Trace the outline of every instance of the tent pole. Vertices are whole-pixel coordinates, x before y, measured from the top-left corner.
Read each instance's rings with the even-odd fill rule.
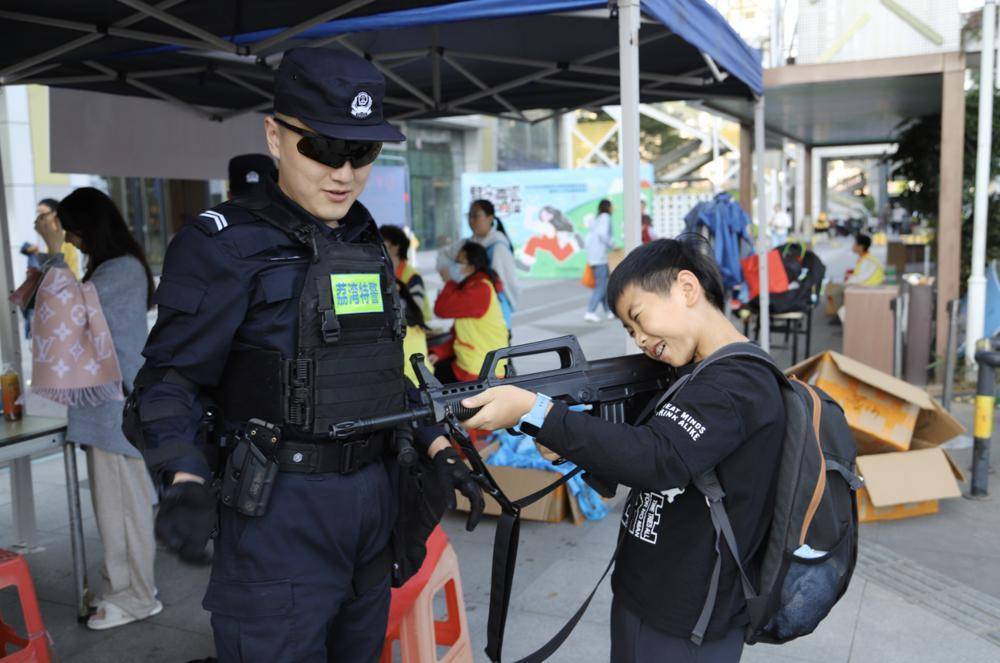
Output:
[[[621,101],[620,131],[622,136],[620,161],[623,167],[623,202],[625,245],[626,253],[640,245],[639,202],[639,69],[638,36],[640,21],[640,0],[619,0],[618,7]]]
[[[974,219],[972,246],[971,273],[968,280],[968,312],[966,342],[966,361],[971,364],[974,360],[976,345],[984,333],[986,300],[985,262],[986,258],[986,234],[988,219],[988,189],[990,181],[994,84],[996,5],[995,0],[986,0],[983,11],[977,146],[975,180]]]
[[[639,32],[641,16],[639,0],[618,0],[620,92],[621,114],[619,120],[619,130],[621,135],[619,160],[623,169],[623,195],[624,247],[626,254],[640,245],[640,224],[639,139],[639,108],[640,100],[639,77]],[[637,351],[633,342],[625,336],[626,353]]]
[[[768,264],[767,256],[770,249],[767,231],[767,200],[765,176],[765,156],[764,97],[760,96],[754,102],[754,156],[756,168],[757,222],[757,251],[759,258],[759,319],[760,323],[759,344],[765,351],[770,352],[770,342],[769,338],[770,326],[769,303]]]
[[[1,159],[0,161],[0,358],[5,363],[10,363],[19,374],[23,376],[18,316],[17,309],[9,300],[8,295],[14,290],[14,283],[11,259],[11,251],[4,174]],[[4,96],[0,95],[0,104]]]

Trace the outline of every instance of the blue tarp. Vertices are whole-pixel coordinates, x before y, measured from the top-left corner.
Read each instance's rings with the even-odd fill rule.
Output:
[[[720,67],[745,83],[755,95],[763,94],[763,78],[760,53],[745,43],[723,17],[711,6],[702,0],[642,0],[642,8],[649,15],[655,18],[690,44],[712,57]]]
[[[498,443],[498,449],[486,459],[486,465],[534,469],[567,474],[577,467],[568,461],[557,466],[547,460],[539,453],[533,438],[523,435],[514,435],[504,430],[499,430],[491,434],[490,440]],[[581,512],[588,520],[600,520],[608,514],[608,507],[597,492],[584,481],[580,474],[570,478],[567,484],[571,496],[576,499]],[[524,496],[513,496],[517,498]]]

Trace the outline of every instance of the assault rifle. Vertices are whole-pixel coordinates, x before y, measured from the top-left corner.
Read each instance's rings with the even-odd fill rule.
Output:
[[[560,399],[572,405],[590,405],[592,413],[608,421],[622,423],[632,421],[651,399],[655,399],[667,389],[674,377],[673,368],[642,355],[628,355],[616,358],[587,361],[575,336],[567,336],[495,350],[487,355],[479,375],[475,381],[444,385],[428,370],[421,355],[412,355],[411,362],[420,385],[420,404],[403,412],[330,425],[330,436],[339,439],[403,427],[444,423],[466,455],[476,479],[499,504],[501,511],[495,537],[486,652],[492,662],[500,661],[504,630],[509,603],[519,537],[520,511],[578,474],[582,469],[574,469],[544,489],[516,500],[509,498],[498,485],[461,423],[475,415],[478,410],[464,407],[460,401],[495,386],[512,385]],[[504,360],[555,353],[560,363],[558,368],[521,375],[496,376],[499,367]],[[526,660],[539,661],[551,654],[570,632],[565,628],[544,647]],[[584,473],[583,478],[604,496],[613,497],[616,486]],[[400,461],[416,457],[412,448],[396,448]],[[583,614],[579,611],[572,624]]]
[[[502,506],[506,498],[487,471],[460,423],[478,413],[478,408],[470,409],[461,404],[462,400],[495,386],[513,385],[576,405],[589,405],[596,414],[608,421],[623,423],[650,398],[666,390],[673,378],[673,369],[640,354],[588,361],[574,336],[569,335],[551,339],[498,349],[487,354],[478,377],[475,381],[443,385],[428,369],[422,355],[412,355],[411,362],[419,383],[420,405],[398,413],[337,423],[330,426],[330,437],[340,439],[361,436],[381,430],[395,429],[406,424],[419,425],[446,424],[468,457],[480,482]],[[554,353],[560,361],[560,367],[528,374],[496,376],[500,363],[513,359]],[[402,451],[401,458],[406,457],[408,452]]]

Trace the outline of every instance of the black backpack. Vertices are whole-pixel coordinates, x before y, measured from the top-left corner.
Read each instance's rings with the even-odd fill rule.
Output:
[[[811,633],[846,591],[854,570],[858,553],[858,524],[856,492],[864,483],[853,471],[857,450],[841,406],[820,389],[784,375],[767,353],[749,342],[729,345],[704,360],[693,372],[677,381],[659,402],[666,402],[710,364],[730,357],[765,363],[778,378],[786,412],[786,429],[777,477],[773,516],[768,535],[754,559],[759,565],[758,588],[753,587],[741,563],[742,558],[723,502],[725,494],[714,469],[692,481],[707,499],[720,553],[716,561],[706,602],[691,637],[699,645],[710,620],[717,594],[723,544],[728,548],[738,567],[749,616],[745,639],[748,644],[760,642],[780,644]]]

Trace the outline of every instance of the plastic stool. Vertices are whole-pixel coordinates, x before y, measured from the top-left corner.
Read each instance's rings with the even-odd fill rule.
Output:
[[[50,659],[48,643],[48,635],[43,623],[28,565],[21,555],[0,548],[0,589],[13,586],[17,588],[27,634],[26,638],[19,635],[0,619],[0,663],[48,663]],[[7,655],[7,645],[14,645],[22,649]]]
[[[403,587],[392,590],[392,599],[384,646],[379,663],[392,663],[393,644],[397,639],[400,643],[400,652],[403,663],[464,663],[473,661],[471,643],[469,638],[457,556],[452,548],[444,531],[438,526],[429,537],[427,543],[427,555],[420,569]],[[434,596],[444,589],[448,615],[445,621],[434,620]],[[438,645],[450,647],[443,657],[437,658]]]

